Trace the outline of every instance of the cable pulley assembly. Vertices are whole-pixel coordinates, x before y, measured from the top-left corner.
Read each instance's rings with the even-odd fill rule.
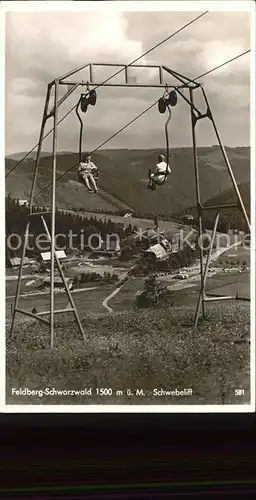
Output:
[[[176,106],[177,102],[177,94],[175,90],[174,90],[170,92],[169,96],[169,100],[168,104],[173,107]]]
[[[97,95],[95,89],[89,90],[89,84],[87,84],[87,93],[85,94],[81,94],[80,101],[80,107],[82,112],[85,113],[86,113],[89,104],[90,105],[95,106],[97,99]]]
[[[158,104],[158,109],[161,114],[164,114],[168,105],[174,107],[177,103],[177,94],[175,90],[173,90],[170,92],[169,93],[168,88],[167,85],[163,96],[159,99]]]
[[[95,90],[94,89],[90,91],[89,94],[89,104],[92,104],[90,105],[95,106],[97,99],[97,95]]]
[[[89,104],[88,94],[82,94],[80,100],[80,104],[81,110],[84,114],[86,112]]]

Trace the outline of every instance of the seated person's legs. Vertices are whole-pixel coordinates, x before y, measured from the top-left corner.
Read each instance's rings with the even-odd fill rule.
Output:
[[[89,191],[92,191],[92,188],[90,182],[89,175],[91,174],[84,173],[82,177],[83,177],[83,180],[86,186]]]
[[[154,180],[154,174],[151,169],[149,169],[148,174],[149,183],[148,184],[148,188],[154,189],[155,188],[154,183],[155,185]]]
[[[89,182],[89,184],[93,186],[94,191],[97,192],[98,190],[95,180],[92,174],[90,174],[92,173],[88,174]]]
[[[149,182],[148,187],[154,190],[158,186],[160,186],[164,184],[165,182],[165,176],[163,175],[156,175],[152,173],[149,178]]]
[[[164,184],[165,180],[165,176],[163,175],[154,175],[153,178],[154,182],[156,185],[160,185]]]

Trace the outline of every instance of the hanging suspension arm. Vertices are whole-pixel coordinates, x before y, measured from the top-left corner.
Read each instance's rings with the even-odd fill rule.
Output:
[[[79,162],[81,162],[82,158],[82,149],[83,127],[83,122],[79,113],[79,107],[81,107],[81,112],[85,113],[89,104],[93,106],[95,106],[97,98],[96,92],[93,88],[93,90],[89,90],[89,82],[87,82],[87,90],[85,94],[81,94],[80,98],[76,106],[76,114],[79,120],[80,124],[79,146]]]
[[[168,175],[169,161],[170,152],[169,151],[169,141],[168,126],[171,119],[171,109],[169,105],[167,105],[167,107],[169,114],[168,118],[165,124],[165,128],[166,146],[166,164],[167,162],[165,176],[164,182],[165,182]]]
[[[177,102],[177,95],[175,91],[169,92],[168,85],[167,83],[165,86],[165,90],[163,96],[159,99],[158,104],[158,109],[161,114],[165,113],[167,107],[169,114],[168,118],[165,124],[165,128],[166,148],[166,160],[167,165],[166,166],[166,170],[163,183],[164,184],[166,180],[168,175],[169,163],[169,159],[170,155],[169,150],[169,144],[168,127],[171,117],[171,106],[175,106]]]
[[[80,128],[79,143],[79,162],[81,162],[82,158],[82,146],[83,128],[83,122],[80,116],[79,112],[79,108],[81,101],[81,96],[76,106],[76,114],[79,120],[80,124]]]

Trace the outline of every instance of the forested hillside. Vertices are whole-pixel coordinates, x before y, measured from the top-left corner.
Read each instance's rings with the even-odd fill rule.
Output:
[[[233,208],[229,209],[221,209],[220,214],[219,225],[218,230],[225,232],[230,229],[236,229],[241,230],[247,232],[248,228],[244,219],[242,211],[238,208]],[[208,200],[205,204],[205,206],[210,205],[218,205],[237,204],[237,198],[234,190],[235,189],[231,188],[212,198]],[[239,190],[241,194],[247,213],[250,217],[250,183],[239,184]],[[209,211],[205,210],[204,213],[205,224],[207,228],[213,227],[214,220],[216,215],[217,211]],[[190,214],[196,217],[197,213],[195,206],[194,207],[190,207],[184,210],[183,214],[184,213]]]

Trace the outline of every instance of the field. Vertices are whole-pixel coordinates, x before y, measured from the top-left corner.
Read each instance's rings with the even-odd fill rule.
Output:
[[[238,248],[233,248],[221,255],[215,263],[215,265],[219,265],[224,267],[226,266],[237,265],[241,265],[244,263],[245,266],[250,266],[250,252],[248,248],[244,247],[236,247]]]
[[[115,289],[116,285],[103,285],[87,283],[82,290],[75,290],[72,293],[79,315],[83,316],[87,312],[88,314],[103,313],[108,311],[101,305],[105,298]],[[249,298],[250,294],[250,279],[248,271],[241,274],[233,273],[222,274],[222,273],[209,277],[207,284],[207,292],[219,294],[234,295],[238,292],[241,297]],[[200,286],[200,276],[196,275],[191,281],[181,282],[164,278],[161,281],[172,288],[174,292],[172,300],[175,305],[195,305],[196,303]],[[136,278],[127,282],[116,296],[112,298],[109,304],[114,311],[121,311],[134,309],[135,296],[136,292],[144,290],[144,278]],[[38,294],[20,297],[20,306],[26,310],[30,310],[34,307],[40,312],[45,310],[49,310],[49,290]],[[68,306],[68,300],[66,296],[62,291],[56,294],[56,308],[64,308]],[[6,302],[6,318],[7,324],[10,324],[11,316],[11,305],[14,301],[14,295],[9,295]],[[18,315],[17,319],[24,321],[28,321],[25,317]]]
[[[210,275],[207,282],[207,292],[219,295],[231,295],[235,297],[238,292],[240,297],[249,299],[250,295],[250,277],[248,272],[240,274],[233,272],[234,273],[222,274],[224,273]],[[175,306],[190,305],[195,307],[197,301],[200,288],[200,275],[197,274],[184,282],[181,282],[171,278],[161,278],[162,284],[166,284],[172,292],[172,302]],[[120,291],[109,303],[109,304],[114,311],[121,311],[130,309],[134,309],[134,302],[136,291],[142,291],[144,286],[144,279],[138,278],[130,281],[124,285]]]
[[[79,289],[72,293],[79,315],[84,316],[87,311],[91,313],[97,313],[101,312],[104,313],[104,309],[102,306],[102,302],[107,295],[112,291],[113,287],[105,285],[103,287],[92,284],[87,284],[83,289],[79,290]],[[19,303],[21,308],[30,311],[35,307],[39,313],[50,309],[49,290],[42,293],[32,295],[25,297],[21,297]],[[59,291],[56,294],[55,302],[56,308],[61,309],[68,307],[68,299],[65,293]],[[6,310],[6,316],[7,324],[9,324],[11,319],[11,305],[14,301],[14,297],[10,299],[7,299]],[[19,316],[19,321],[23,320],[27,322],[29,320],[24,316]],[[32,318],[31,322],[33,322]]]
[[[234,296],[238,293],[240,297],[250,298],[250,276],[248,271],[239,272],[245,260],[249,265],[250,254],[248,249],[239,246],[226,251],[212,263],[207,283],[207,290],[211,293],[232,295]],[[72,292],[79,314],[83,316],[86,311],[91,314],[107,312],[101,304],[118,285],[112,285],[97,282],[87,283],[83,287]],[[173,304],[195,304],[200,288],[199,262],[188,269],[189,279],[184,282],[178,282],[170,276],[158,277],[162,282],[173,290]],[[39,311],[49,310],[49,290],[38,292],[37,286],[44,277],[31,276],[28,269],[25,276],[21,283],[21,291],[20,306],[26,310],[30,310],[34,307]],[[133,278],[124,284],[118,294],[112,298],[109,305],[115,311],[122,311],[134,308],[135,294],[143,290],[144,284],[144,278]],[[111,261],[94,262],[94,267],[87,267],[73,265],[71,259],[66,275],[71,277],[80,272],[103,271],[121,272],[124,265],[124,272],[131,266],[131,262],[125,265],[117,260]],[[6,279],[6,321],[10,323],[12,307],[16,290],[16,280],[12,270],[8,270],[8,275]],[[59,290],[56,294],[56,307],[62,309],[68,307],[68,300],[65,293]],[[23,316],[18,315],[19,321],[24,320]],[[82,264],[84,259],[80,259]]]

